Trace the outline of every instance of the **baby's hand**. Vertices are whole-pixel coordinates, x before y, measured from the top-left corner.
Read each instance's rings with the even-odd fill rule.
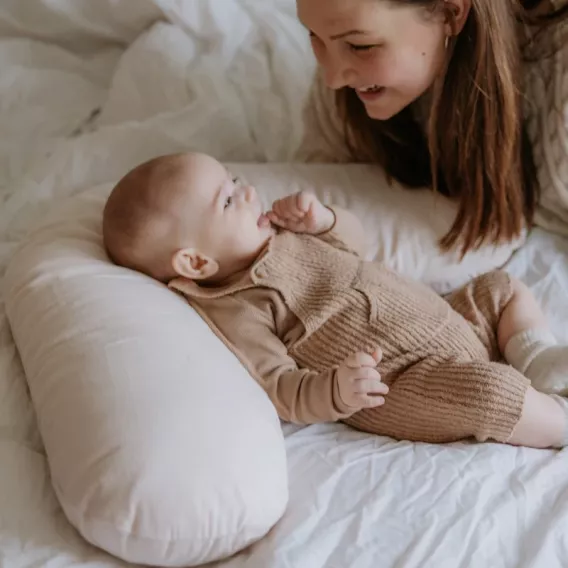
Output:
[[[274,202],[271,210],[265,214],[266,218],[273,224],[296,233],[300,233],[317,234],[325,232],[332,228],[335,221],[334,213],[320,202],[316,196],[307,192],[300,192],[295,194],[281,199]]]
[[[382,351],[378,348],[371,354],[360,352],[356,353],[347,358],[337,369],[336,378],[338,382],[339,394],[342,401],[346,406],[358,410],[376,407],[383,405],[385,401],[384,397],[389,391],[388,386],[382,383],[380,375],[376,368],[382,357]]]

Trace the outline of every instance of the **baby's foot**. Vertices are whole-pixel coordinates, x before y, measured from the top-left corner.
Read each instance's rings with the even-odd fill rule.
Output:
[[[568,396],[568,346],[558,345],[555,338],[548,330],[540,329],[530,329],[522,332],[512,337],[506,346],[504,356],[511,365],[526,376],[531,382],[533,387],[540,392],[564,396]]]

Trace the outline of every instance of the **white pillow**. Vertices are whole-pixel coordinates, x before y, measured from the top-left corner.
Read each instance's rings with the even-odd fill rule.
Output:
[[[101,212],[111,186],[107,184],[61,203],[26,240],[9,265],[5,282],[6,309],[24,366],[50,466],[53,484],[66,515],[87,540],[119,557],[134,562],[167,566],[191,566],[232,554],[264,535],[283,514],[288,496],[284,447],[279,421],[267,397],[224,346],[181,298],[144,276],[113,266],[106,257],[101,242]],[[469,277],[504,263],[514,247],[481,250],[457,264],[455,255],[439,255],[436,243],[451,224],[455,207],[428,191],[410,192],[387,186],[379,168],[355,165],[238,165],[230,166],[233,172],[256,184],[266,203],[287,193],[304,189],[313,190],[325,201],[348,207],[361,217],[369,236],[369,258],[381,258],[408,275],[447,287],[465,282]]]
[[[284,445],[279,420],[267,396],[182,298],[150,279],[115,266],[108,262],[101,243],[101,214],[108,186],[69,200],[32,235],[10,263],[5,282],[7,313],[24,367],[50,467],[53,486],[67,518],[88,541],[129,562],[167,566],[192,566],[233,554],[266,534],[284,512],[288,495]]]

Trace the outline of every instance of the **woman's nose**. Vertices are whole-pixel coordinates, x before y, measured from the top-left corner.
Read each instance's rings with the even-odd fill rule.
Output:
[[[324,79],[327,87],[334,90],[338,90],[353,83],[355,74],[353,70],[347,66],[341,61],[329,61],[329,59],[323,67],[324,75]]]

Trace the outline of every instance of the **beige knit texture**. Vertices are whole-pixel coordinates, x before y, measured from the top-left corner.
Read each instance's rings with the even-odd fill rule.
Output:
[[[385,381],[391,389],[384,407],[360,411],[344,421],[361,430],[402,439],[430,442],[447,442],[474,436],[479,440],[507,441],[520,417],[528,381],[512,368],[491,360],[499,357],[495,333],[500,313],[511,295],[510,280],[504,272],[492,273],[478,279],[446,301],[422,284],[409,280],[376,263],[366,262],[323,243],[316,238],[285,233],[274,240],[271,250],[256,270],[263,275],[257,283],[277,288],[288,306],[304,324],[307,334],[288,351],[299,365],[321,371],[337,365],[353,352],[381,346],[384,358],[379,367]]]
[[[267,251],[242,280],[234,282],[225,289],[196,289],[181,284],[174,286],[188,295],[201,314],[213,325],[270,395],[277,408],[292,409],[298,419],[336,415],[357,429],[398,439],[428,442],[450,442],[473,436],[479,440],[508,441],[520,417],[528,381],[511,367],[500,363],[495,334],[499,315],[512,294],[509,277],[502,271],[482,276],[445,301],[426,286],[402,277],[379,264],[365,261],[347,251],[330,235],[326,239],[283,232],[271,240]],[[377,345],[384,351],[379,370],[390,391],[384,406],[357,412],[345,412],[329,387],[336,377],[331,371],[355,351],[372,351]],[[283,325],[259,324],[268,318],[291,321],[289,315],[300,327],[297,332],[281,331]],[[286,387],[290,369],[290,357],[300,370],[294,376],[295,384]],[[310,371],[309,378],[302,374],[302,369]],[[267,338],[266,333],[274,333],[277,337]],[[303,376],[308,382],[303,391]]]

